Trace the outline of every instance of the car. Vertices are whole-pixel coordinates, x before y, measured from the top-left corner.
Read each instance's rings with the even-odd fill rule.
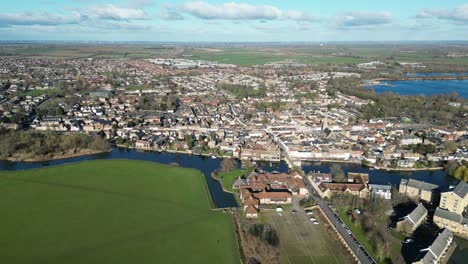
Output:
[[[413,242],[414,240],[415,239],[409,238],[404,241],[402,242],[406,244]]]
[[[309,219],[312,221],[316,221],[316,218],[312,217]]]
[[[313,222],[314,225],[318,225],[320,223],[316,221]]]
[[[350,235],[353,233],[348,229],[346,229],[346,232]]]
[[[343,222],[341,226],[344,228],[346,228],[346,226]]]
[[[313,215],[313,212],[309,210],[307,210],[306,213],[306,215]]]
[[[297,213],[297,210],[292,209],[294,210],[290,211],[294,214]]]

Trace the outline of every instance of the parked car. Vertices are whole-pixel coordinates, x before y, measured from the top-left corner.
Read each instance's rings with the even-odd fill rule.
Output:
[[[409,238],[405,240],[404,241],[403,243],[407,244],[412,242],[415,240],[411,238]]]

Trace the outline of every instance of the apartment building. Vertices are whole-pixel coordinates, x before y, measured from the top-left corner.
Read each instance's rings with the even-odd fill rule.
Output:
[[[432,202],[434,199],[434,194],[438,187],[437,185],[425,182],[412,179],[406,180],[408,179],[401,179],[399,187],[399,193],[406,195],[412,199],[425,201],[428,202]]]
[[[441,199],[439,207],[460,215],[464,213],[465,209],[468,205],[468,184],[463,181],[461,181],[454,190],[447,192],[441,193]]]

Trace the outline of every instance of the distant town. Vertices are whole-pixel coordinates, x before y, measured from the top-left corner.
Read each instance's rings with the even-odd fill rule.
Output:
[[[221,167],[210,171],[209,179],[218,181],[207,185],[211,195],[214,183],[221,185],[219,192],[232,197],[232,201],[211,210],[231,213],[241,260],[245,263],[279,263],[292,256],[323,247],[332,263],[446,263],[456,249],[455,237],[468,240],[468,221],[466,210],[468,203],[468,105],[466,97],[454,90],[423,94],[406,94],[385,90],[394,88],[396,82],[420,82],[441,81],[466,83],[466,67],[457,65],[454,71],[446,73],[450,66],[436,61],[399,60],[380,57],[354,63],[336,63],[314,64],[291,60],[244,65],[219,59],[205,60],[188,53],[184,47],[166,54],[149,58],[99,57],[0,56],[0,160],[11,162],[45,162],[110,152],[123,149],[140,153],[173,153],[190,157],[201,156],[206,160],[219,163]],[[371,171],[391,173],[401,178],[398,184],[372,182]],[[304,171],[302,166],[317,163],[324,164],[328,171]],[[444,173],[443,184],[434,184],[429,178],[437,172]],[[277,171],[273,165],[283,162],[287,165],[286,171]],[[334,59],[348,58],[346,53],[334,53]]]

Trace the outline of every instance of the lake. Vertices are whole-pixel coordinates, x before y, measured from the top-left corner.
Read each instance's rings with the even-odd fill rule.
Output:
[[[445,94],[449,94],[455,92],[461,97],[468,98],[468,80],[413,80],[403,81],[400,80],[396,81],[382,81],[380,85],[371,85],[367,87],[374,89],[376,93],[391,92],[397,93],[403,95],[423,95],[427,96]]]

